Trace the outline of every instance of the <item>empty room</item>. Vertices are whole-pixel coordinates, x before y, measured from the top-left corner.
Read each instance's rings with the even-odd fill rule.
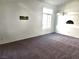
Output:
[[[0,59],[79,59],[79,0],[0,0]]]

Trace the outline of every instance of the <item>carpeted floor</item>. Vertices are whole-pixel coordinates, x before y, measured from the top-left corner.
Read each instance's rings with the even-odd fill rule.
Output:
[[[0,59],[79,59],[79,39],[77,38],[75,38],[59,34],[55,33],[51,33],[53,34],[49,34],[41,36],[36,37],[23,40],[11,43],[7,43],[7,44],[0,45]]]

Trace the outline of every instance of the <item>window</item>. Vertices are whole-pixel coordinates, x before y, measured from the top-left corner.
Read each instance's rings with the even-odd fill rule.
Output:
[[[51,27],[51,20],[53,11],[51,9],[43,8],[43,14],[42,27],[44,29],[50,29]]]

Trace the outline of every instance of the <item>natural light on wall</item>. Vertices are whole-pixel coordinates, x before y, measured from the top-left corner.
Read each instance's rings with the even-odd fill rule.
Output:
[[[54,10],[50,9],[44,7],[43,10],[43,14],[42,27],[44,29],[50,29],[51,27],[51,20],[53,11]]]

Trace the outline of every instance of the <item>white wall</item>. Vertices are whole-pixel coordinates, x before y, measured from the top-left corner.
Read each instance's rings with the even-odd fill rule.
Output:
[[[65,12],[65,15],[58,15],[57,25],[56,28],[56,32],[67,35],[79,38],[79,1],[77,0],[75,0],[67,4],[61,8],[60,13],[63,12]],[[73,20],[74,22],[74,24],[66,24],[67,19],[68,20]]]
[[[25,0],[27,1],[23,0],[0,0],[0,44],[11,42],[27,38],[36,36],[45,34],[50,33],[54,31],[54,18],[52,18],[52,28],[47,30],[44,30],[43,32],[42,27],[42,21],[41,23],[42,19],[42,9],[43,7],[47,7],[53,9],[54,11],[55,8],[53,6],[43,3],[33,0]],[[29,20],[24,21],[20,20],[19,21],[19,16],[29,16]],[[54,13],[52,16],[54,17]]]

